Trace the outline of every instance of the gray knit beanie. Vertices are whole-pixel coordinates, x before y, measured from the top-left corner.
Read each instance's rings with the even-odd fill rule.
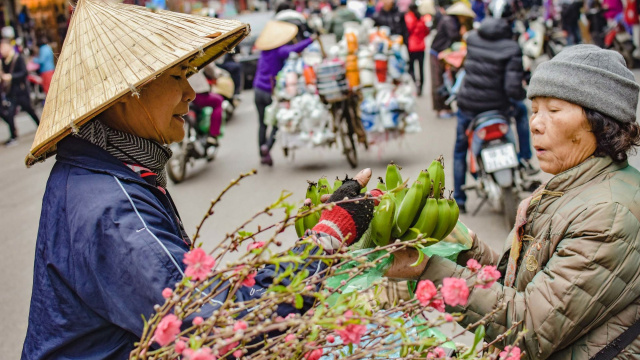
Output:
[[[527,95],[529,99],[536,97],[552,97],[567,101],[599,112],[621,122],[636,122],[636,111],[640,87],[636,82],[633,73],[627,68],[623,56],[614,51],[602,49],[594,45],[577,45],[566,48],[552,59],[538,66],[531,79]]]

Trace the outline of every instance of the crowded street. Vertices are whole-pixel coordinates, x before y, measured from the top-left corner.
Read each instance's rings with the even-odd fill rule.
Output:
[[[338,149],[300,150],[291,161],[275,150],[274,167],[260,166],[257,151],[252,141],[257,131],[257,119],[251,90],[242,93],[242,102],[227,127],[218,156],[211,164],[202,160],[195,165],[195,170],[184,183],[169,186],[188,232],[191,236],[213,198],[237,176],[252,169],[258,170],[257,176],[249,178],[223,198],[220,208],[204,227],[201,239],[206,246],[212,247],[220,237],[276,199],[282,190],[292,191],[294,199],[301,198],[306,190],[306,181],[324,176],[331,177],[354,173]],[[4,290],[0,295],[4,322],[13,326],[2,328],[0,352],[10,359],[19,357],[26,327],[31,289],[34,249],[43,192],[49,172],[54,163],[52,158],[39,166],[25,168],[23,158],[30,145],[35,127],[27,116],[22,115],[17,125],[24,129],[25,135],[18,146],[0,150],[0,164],[5,170],[2,179],[1,225],[3,242],[5,246],[4,259],[0,264],[2,286]],[[427,94],[417,101],[423,132],[411,135],[380,148],[373,147],[367,151],[359,149],[360,168],[371,167],[375,176],[383,176],[387,163],[392,160],[413,173],[425,167],[440,154],[445,155],[445,172],[451,177],[451,155],[455,133],[455,119],[436,119]],[[504,225],[500,214],[485,207],[475,217],[470,214],[462,215],[460,219],[496,250],[500,250],[509,231]],[[475,208],[480,201],[471,193],[469,201],[470,210]],[[630,164],[640,168],[640,156],[631,156]],[[294,230],[290,227],[284,237],[295,241]],[[6,128],[0,128],[0,136],[6,136]],[[640,78],[640,71],[635,71],[636,78]],[[550,177],[541,173],[541,179]]]

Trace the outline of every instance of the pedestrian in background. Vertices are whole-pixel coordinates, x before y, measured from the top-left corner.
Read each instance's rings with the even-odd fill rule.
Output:
[[[438,20],[437,28],[437,32],[431,44],[430,57],[431,86],[433,106],[439,118],[451,118],[453,114],[449,105],[445,104],[446,98],[440,94],[439,90],[443,85],[443,80],[444,68],[438,58],[439,53],[449,48],[453,43],[461,41],[463,36],[467,30],[465,23],[475,18],[476,15],[471,8],[460,2],[458,2],[447,9],[445,15]]]
[[[350,10],[347,6],[347,0],[340,0],[340,5],[332,12],[331,17],[327,24],[326,29],[328,33],[332,33],[336,35],[336,39],[337,41],[341,40],[344,34],[344,24],[347,22],[355,22],[360,23],[360,20],[354,12]]]
[[[21,110],[27,112],[38,126],[39,124],[39,118],[32,106],[29,92],[26,84],[27,72],[26,64],[22,56],[16,52],[9,39],[2,39],[0,42],[0,54],[2,57],[2,73],[1,77],[4,94],[0,116],[9,125],[10,137],[5,143],[5,147],[16,144],[18,135],[15,125],[15,118],[17,107],[20,106]]]
[[[276,126],[271,127],[270,135],[267,136],[267,126],[264,122],[264,118],[265,108],[272,103],[272,93],[278,72],[283,68],[285,61],[291,52],[300,52],[313,42],[314,37],[308,38],[295,44],[288,44],[295,38],[299,28],[290,23],[286,22],[273,20],[267,23],[267,24],[255,43],[255,47],[261,51],[253,84],[256,108],[258,112],[259,128],[258,138],[259,142],[259,149],[261,160],[261,164],[272,166],[273,162],[270,151],[275,141],[275,137],[278,130]]]
[[[408,30],[405,21],[404,15],[395,4],[394,0],[382,0],[382,8],[374,14],[373,19],[375,23],[375,26],[388,26],[392,35],[401,35],[405,44],[408,42]]]
[[[428,20],[428,15],[422,16],[418,10],[418,6],[414,3],[409,6],[409,10],[405,15],[405,21],[409,34],[408,38],[409,64],[409,72],[416,85],[417,91],[417,95],[421,97],[424,81],[424,62],[426,45],[425,42],[425,38],[429,33],[429,29],[426,24]],[[415,65],[418,65],[419,81],[416,77]]]
[[[55,68],[54,59],[54,55],[53,50],[49,44],[48,38],[43,35],[38,38],[37,43],[37,47],[38,51],[37,56],[32,59],[33,62],[39,65],[39,72],[42,79],[42,86],[45,93],[48,93],[50,85],[53,75]]]
[[[211,107],[213,110],[210,117],[209,136],[207,138],[207,144],[211,146],[219,146],[218,138],[220,135],[220,131],[222,123],[222,106],[224,99],[222,95],[212,92],[208,79],[215,79],[215,66],[213,63],[208,65],[200,71],[192,75],[188,80],[196,95],[193,101],[193,105],[200,109],[207,107]]]
[[[561,17],[562,21],[562,29],[567,32],[567,45],[574,45],[578,44],[582,42],[580,29],[579,24],[581,13],[581,9],[583,5],[583,1],[579,0],[567,0],[562,3]]]

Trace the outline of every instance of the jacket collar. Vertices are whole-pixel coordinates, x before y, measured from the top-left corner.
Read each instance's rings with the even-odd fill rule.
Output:
[[[600,175],[606,172],[610,172],[622,169],[628,166],[628,162],[627,161],[616,163],[609,157],[598,157],[592,156],[576,166],[561,173],[555,176],[549,181],[545,187],[546,190],[555,191],[567,191],[582,185],[590,181]]]
[[[116,177],[120,179],[139,183],[147,186],[151,186],[138,175],[122,162],[110,154],[105,150],[83,139],[73,136],[68,136],[58,143],[56,160],[61,162],[79,167],[96,172],[105,173]]]

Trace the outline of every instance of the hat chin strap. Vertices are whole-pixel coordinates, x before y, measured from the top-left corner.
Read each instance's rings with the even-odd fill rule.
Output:
[[[156,125],[145,106],[143,104],[139,99],[139,96],[135,96],[136,99],[141,107],[144,111],[147,117],[146,116],[147,121],[151,124],[154,130],[162,142],[162,145],[166,145],[168,144],[162,134],[158,129]]]

